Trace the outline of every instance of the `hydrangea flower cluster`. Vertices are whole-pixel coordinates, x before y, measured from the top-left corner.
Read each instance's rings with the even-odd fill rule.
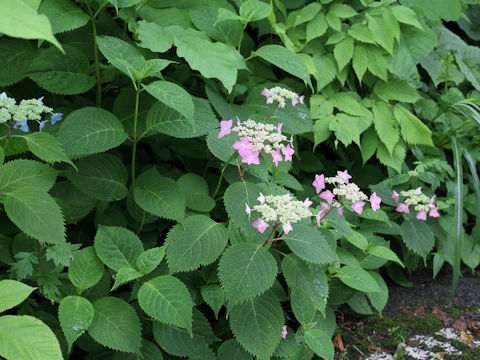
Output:
[[[396,211],[402,213],[410,214],[410,206],[412,206],[417,213],[416,218],[425,221],[427,218],[427,214],[431,217],[439,217],[438,207],[435,205],[435,195],[431,198],[423,194],[421,187],[420,187],[406,191],[401,191],[399,195],[396,191],[393,191],[392,197],[398,204]],[[404,201],[399,203],[400,196],[404,197]]]
[[[261,214],[261,217],[257,218],[251,226],[256,227],[261,234],[268,228],[270,222],[275,227],[281,224],[285,234],[292,230],[292,224],[296,223],[304,218],[307,218],[313,216],[309,209],[309,208],[312,203],[308,198],[303,202],[296,200],[288,193],[284,195],[270,195],[264,196],[261,192],[260,195],[257,199],[260,204],[253,207],[253,210]],[[251,210],[248,204],[246,204],[246,212],[250,221],[251,214]]]
[[[62,113],[53,113],[53,109],[44,105],[43,102],[43,98],[23,100],[17,105],[16,100],[7,96],[5,92],[0,94],[0,123],[4,123],[8,121],[15,121],[13,128],[18,129],[24,132],[28,132],[29,129],[27,121],[30,120],[38,121],[40,132],[46,124],[47,120],[42,121],[42,114],[47,113],[51,114],[50,122],[53,126],[58,121],[62,119]]]
[[[276,167],[280,161],[292,161],[292,156],[295,152],[293,145],[293,135],[287,145],[283,143],[287,141],[287,137],[281,133],[283,122],[276,125],[257,122],[250,119],[242,123],[237,116],[237,125],[232,128],[233,120],[221,121],[221,129],[218,138],[222,137],[233,131],[237,133],[241,140],[234,143],[232,148],[236,149],[242,158],[242,162],[248,164],[259,164],[259,153],[263,152],[271,155]]]
[[[343,215],[343,209],[342,202],[346,200],[352,202],[351,208],[357,213],[360,214],[363,212],[363,208],[366,203],[365,201],[369,200],[373,211],[380,209],[381,199],[375,192],[368,198],[355,183],[350,182],[351,177],[346,169],[343,171],[337,171],[337,175],[333,177],[327,177],[323,174],[316,174],[315,179],[312,184],[315,188],[317,193],[321,199],[323,199],[328,203],[322,202],[321,205],[321,209],[316,217],[317,225],[319,225],[322,218],[333,208],[337,208],[337,215]],[[334,185],[333,191],[329,190],[321,191],[326,188],[326,184]]]
[[[266,104],[271,104],[275,101],[277,101],[280,108],[285,108],[285,102],[287,99],[291,101],[293,108],[299,103],[304,104],[304,95],[300,96],[294,92],[278,86],[276,86],[270,89],[264,88],[261,94],[267,97],[267,101],[266,99]]]

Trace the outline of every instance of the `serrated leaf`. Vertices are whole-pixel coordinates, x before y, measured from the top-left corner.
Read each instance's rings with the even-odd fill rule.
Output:
[[[336,274],[341,281],[348,286],[354,289],[365,292],[376,292],[381,290],[378,285],[375,279],[365,270],[359,266],[347,265],[342,267],[338,270]]]
[[[2,312],[16,306],[25,300],[36,288],[27,285],[23,283],[18,281],[5,279],[0,281],[0,312]]]
[[[111,113],[103,109],[91,107],[86,107],[81,109],[74,111],[63,121],[59,130],[57,138],[63,146],[67,154],[71,158],[78,158],[97,153],[104,152],[110,149],[118,146],[126,140],[127,136],[120,121]]]
[[[313,227],[299,224],[294,226],[294,230],[282,236],[282,238],[290,249],[299,257],[307,261],[318,264],[324,264],[335,261],[335,256],[334,252],[329,245],[323,233],[314,229]]]
[[[339,18],[334,13],[329,11],[326,16],[326,19],[329,26],[336,31],[341,31],[341,22]]]
[[[207,265],[213,263],[219,256],[227,244],[228,238],[227,231],[224,226],[203,215],[195,215],[186,219],[172,228],[167,236],[166,242],[168,246],[166,251],[167,259],[171,272],[187,271],[195,269],[202,265]]]
[[[392,30],[384,18],[378,17],[371,17],[368,22],[368,27],[372,34],[376,42],[385,49],[388,53],[393,54],[394,34]]]
[[[72,2],[68,0],[44,0],[38,10],[40,14],[44,14],[48,17],[51,24],[53,34],[61,33],[79,28],[85,25],[89,21],[89,17],[77,6]]]
[[[59,202],[65,217],[67,225],[68,224],[76,223],[89,214],[94,208],[97,203],[97,200],[86,195],[78,190],[68,181],[60,181],[55,184],[50,193]]]
[[[19,0],[4,0],[0,2],[0,32],[8,36],[26,39],[41,39],[46,40],[55,45],[57,48],[62,49],[62,47],[53,35],[50,23],[46,15],[38,15],[36,9],[28,5],[27,1]]]
[[[147,274],[153,271],[160,263],[164,257],[167,245],[162,245],[164,246],[152,248],[145,251],[138,256],[136,263],[136,269],[143,274]]]
[[[46,133],[36,132],[25,136],[29,150],[35,155],[42,160],[52,163],[57,162],[65,162],[70,164],[74,166],[70,159],[67,156],[64,150],[58,141],[53,135]]]
[[[22,159],[18,159],[7,162],[0,167],[0,192],[10,192],[23,187],[35,187],[41,190],[47,191],[54,185],[57,174],[57,171],[48,165],[32,160]]]
[[[337,67],[335,63],[335,60],[332,54],[325,55],[321,55],[315,54],[313,57],[314,64],[317,71],[317,75],[315,75],[317,82],[317,87],[319,91],[328,84],[334,80],[337,74]]]
[[[208,212],[212,210],[215,206],[215,200],[209,196],[209,192],[208,185],[204,177],[191,173],[185,174],[177,180],[178,184],[182,189],[186,197],[186,206],[191,209],[202,212]]]
[[[194,123],[194,114],[195,110],[193,101],[191,96],[188,92],[178,85],[171,82],[158,80],[147,85],[143,84],[144,89],[162,103],[173,109],[183,115],[186,119],[192,123]]]
[[[0,62],[2,66],[0,69],[0,85],[1,87],[12,85],[24,79],[27,75],[29,66],[33,57],[34,51],[30,42],[18,39],[6,37],[3,37],[0,42]]]
[[[353,39],[350,37],[349,36],[334,46],[334,55],[340,71],[349,63],[353,56],[354,47],[353,43]]]
[[[381,291],[375,292],[367,293],[368,298],[374,307],[378,312],[381,316],[383,310],[387,304],[389,293],[388,288],[385,282],[382,277],[378,273],[374,272],[368,272],[375,280],[377,284]]]
[[[0,317],[0,340],[0,356],[10,360],[23,360],[27,359],[40,360],[63,360],[63,358],[59,343],[55,335],[49,327],[43,322],[36,318],[29,316],[22,316],[6,315]]]
[[[291,292],[291,304],[292,310],[298,322],[303,325],[313,322],[315,315],[315,308],[313,302],[311,298],[307,293],[302,290],[298,288],[293,288]]]
[[[80,294],[85,290],[93,286],[99,282],[104,272],[104,266],[103,264],[96,254],[93,246],[89,246],[75,253],[68,270],[68,275],[71,282],[78,290]]]
[[[67,340],[69,352],[70,352],[73,344],[89,327],[94,318],[94,309],[92,304],[86,298],[78,296],[68,296],[63,298],[59,305],[58,316],[62,330]]]
[[[366,48],[362,45],[357,45],[354,50],[353,57],[352,65],[359,81],[361,82],[362,78],[366,71],[368,66],[368,57]]]
[[[328,27],[327,20],[326,22],[325,15],[321,12],[320,11],[312,20],[307,23],[307,30],[306,28],[307,37],[306,41],[308,42],[323,35],[327,31]]]
[[[175,181],[169,178],[161,176],[155,168],[146,171],[137,178],[134,196],[136,203],[143,209],[157,216],[179,221],[183,218],[185,211],[185,196],[181,189]]]
[[[55,94],[67,95],[71,95],[83,93],[91,89],[95,84],[95,78],[90,75],[90,69],[89,60],[83,52],[73,46],[65,45],[65,54],[61,53],[58,49],[51,47],[39,53],[31,62],[29,69],[28,77],[34,81],[41,87]]]
[[[238,342],[234,339],[230,339],[223,342],[220,346],[218,350],[217,355],[218,360],[252,360],[252,356],[245,351]]]
[[[137,270],[130,266],[124,266],[120,268],[115,276],[115,280],[114,284],[111,289],[112,292],[120,286],[128,282],[139,278],[143,276],[143,274],[137,271]]]
[[[142,42],[138,44],[138,45],[144,48],[148,48],[154,52],[162,53],[170,49],[173,44],[173,37],[158,24],[145,21],[139,21],[139,25],[137,30],[138,34],[138,39]]]
[[[218,271],[220,280],[230,306],[234,305],[248,299],[251,299],[261,294],[267,290],[273,285],[277,272],[277,266],[274,258],[267,250],[254,244],[246,243],[240,243],[230,247],[225,251],[220,260]]]
[[[321,266],[314,264],[308,263],[293,254],[289,254],[283,258],[281,266],[283,274],[290,288],[297,288],[307,293],[317,310],[324,312],[329,292],[328,282],[324,270]]]
[[[230,312],[230,325],[233,333],[238,342],[249,352],[261,359],[270,358],[281,339],[282,327],[284,323],[284,316],[280,304],[276,298],[268,293],[249,300],[232,308]]]
[[[385,57],[385,52],[377,46],[370,45],[366,45],[368,58],[368,70],[374,75],[387,82],[387,72],[388,66],[387,61]]]
[[[400,124],[402,137],[406,142],[412,145],[422,145],[433,146],[430,129],[414,115],[404,107],[400,104],[396,104],[394,108],[394,115],[397,120]]]
[[[422,27],[417,18],[416,14],[414,10],[408,7],[400,5],[393,5],[395,6],[390,6],[390,9],[395,17],[399,22],[414,26],[420,29],[422,29]]]
[[[201,294],[206,303],[211,307],[215,314],[215,318],[218,319],[218,314],[221,308],[224,304],[225,298],[225,294],[223,290],[219,285],[215,284],[205,285],[201,287]]]
[[[109,226],[104,226],[100,225],[94,239],[94,245],[96,253],[103,263],[115,271],[119,271],[124,266],[135,267],[136,261],[138,257],[143,251],[143,245],[139,238],[134,233],[127,229],[121,227]]]
[[[303,59],[291,50],[279,45],[264,45],[253,53],[258,56],[259,56],[266,61],[303,80],[305,83],[310,85],[310,77],[308,69]]]
[[[390,153],[392,153],[396,144],[398,143],[399,137],[399,133],[398,122],[395,120],[391,111],[391,106],[386,103],[376,103],[372,109],[373,113],[373,120],[376,132],[377,132],[378,136]]]
[[[95,315],[93,321],[88,329],[88,333],[94,340],[102,345],[115,350],[128,352],[137,354],[140,353],[141,337],[141,326],[140,321],[133,307],[119,298],[113,297],[105,297],[98,300],[93,303],[94,311]]]
[[[23,187],[7,194],[4,204],[5,211],[10,219],[26,234],[38,240],[43,243],[58,244],[65,242],[65,228],[63,214],[54,199],[47,193],[37,188],[31,187]]]
[[[369,254],[385,259],[395,262],[404,267],[403,263],[401,261],[398,257],[393,251],[386,247],[382,246],[376,246],[368,250]]]
[[[240,16],[244,18],[248,22],[261,20],[269,16],[272,11],[272,7],[267,3],[257,0],[247,0],[240,5],[239,12]]]
[[[416,89],[412,87],[405,81],[393,79],[388,82],[377,82],[374,88],[374,91],[377,96],[386,102],[390,100],[396,100],[402,102],[411,103],[415,102],[421,98]]]
[[[138,299],[140,307],[150,316],[159,321],[186,329],[192,335],[192,301],[191,296],[183,282],[176,278],[168,275],[163,275],[146,282],[141,287],[138,294]]]
[[[333,344],[330,337],[322,331],[317,329],[306,330],[304,337],[306,343],[312,351],[326,360],[334,360],[334,349]]]
[[[348,31],[348,34],[353,38],[359,41],[366,43],[375,44],[375,41],[372,33],[365,24],[359,23],[354,23],[356,24],[352,24],[352,25]]]
[[[126,185],[128,177],[127,170],[122,161],[117,157],[113,155],[104,153],[96,154],[76,161],[77,171],[71,169],[64,174],[81,192],[96,199],[108,202],[113,201],[117,201],[124,198],[127,194],[127,189]]]
[[[431,231],[427,224],[423,220],[411,219],[404,221],[401,226],[402,239],[406,246],[411,250],[417,254],[425,258],[432,249],[434,245],[435,240]]]

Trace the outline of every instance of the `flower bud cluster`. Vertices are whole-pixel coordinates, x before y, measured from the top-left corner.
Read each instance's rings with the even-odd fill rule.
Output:
[[[47,121],[41,121],[43,113],[51,114],[51,120],[52,125],[57,121],[62,119],[62,113],[53,113],[53,109],[44,105],[42,100],[43,98],[23,100],[17,105],[16,100],[7,96],[5,92],[0,94],[0,123],[4,123],[11,120],[15,121],[13,128],[18,129],[25,132],[29,131],[27,120],[33,120],[39,123],[40,131],[44,126]]]
[[[287,99],[291,101],[293,108],[299,103],[304,104],[304,95],[300,96],[294,92],[278,86],[276,86],[270,89],[264,88],[261,94],[267,97],[266,103],[271,104],[275,101],[277,101],[280,108],[285,108],[285,102]]]
[[[284,232],[287,233],[292,230],[292,224],[296,223],[305,218],[313,216],[309,209],[311,203],[308,198],[303,202],[296,200],[288,193],[284,195],[270,195],[264,196],[261,192],[260,195],[257,199],[261,204],[253,206],[253,210],[261,214],[261,215],[252,225],[262,233],[269,227],[268,223],[272,223],[275,226],[281,224]],[[246,203],[246,211],[250,219],[251,210]]]
[[[438,207],[435,204],[435,195],[431,198],[422,193],[421,187],[417,188],[406,191],[401,191],[399,195],[396,191],[393,191],[392,197],[398,204],[396,211],[402,213],[410,214],[410,207],[413,207],[417,213],[416,218],[422,220],[427,220],[427,214],[431,217],[439,217]],[[400,195],[404,198],[402,202],[399,203]]]

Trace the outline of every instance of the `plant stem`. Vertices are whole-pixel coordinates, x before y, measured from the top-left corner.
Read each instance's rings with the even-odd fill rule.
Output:
[[[218,192],[220,188],[221,183],[223,178],[224,172],[226,168],[229,164],[232,159],[236,156],[236,155],[235,151],[230,158],[226,161],[222,168],[220,176],[215,190],[212,196],[214,199]]]
[[[91,16],[93,32],[94,50],[95,71],[96,73],[96,105],[97,107],[101,107],[101,101],[102,103],[101,94],[101,82],[99,66],[98,48],[97,43],[96,36],[97,38],[96,19],[96,15],[93,15],[93,14],[90,8],[89,8]]]
[[[271,117],[275,111],[276,111],[279,106],[279,103],[277,103],[273,110],[265,117],[267,118]]]
[[[133,144],[132,159],[131,166],[132,164],[131,173],[131,189],[133,195],[135,188],[135,176],[136,158],[137,142],[138,144],[137,133],[138,109],[139,107],[139,98],[140,92],[138,89],[136,90],[135,103],[134,119],[133,138]]]

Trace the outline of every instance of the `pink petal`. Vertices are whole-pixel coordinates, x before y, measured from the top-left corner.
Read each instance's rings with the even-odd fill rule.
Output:
[[[312,184],[315,187],[317,195],[321,190],[325,188],[325,184],[324,181],[325,177],[324,174],[319,175],[317,174],[315,175],[315,179]]]
[[[421,191],[422,187],[417,187],[415,191],[416,195],[421,195],[422,193],[422,189]]]
[[[258,198],[257,196],[257,201],[259,201],[262,206],[265,202],[265,198],[264,196],[260,191],[259,195],[260,194]]]
[[[338,215],[342,216],[344,215],[344,211],[343,207],[339,207],[341,208],[338,208],[337,213],[337,217]]]
[[[397,204],[399,200],[399,194],[395,191],[393,191],[392,196],[392,197],[395,201]]]
[[[402,212],[405,213],[409,214],[409,206],[405,204],[401,203],[399,203],[398,207],[397,205],[396,211],[402,213]]]
[[[278,149],[274,151],[271,151],[272,158],[275,165],[276,166],[278,167],[278,162],[283,161],[283,159],[281,155],[280,154],[280,150]]]
[[[429,206],[430,210],[429,212],[429,216],[434,217],[439,217],[440,215],[438,211],[438,207],[437,207],[433,205]]]
[[[302,104],[304,104],[304,95],[301,95],[299,98],[299,102]]]
[[[248,216],[249,221],[250,220],[251,214],[251,210],[248,204],[246,202],[245,204],[246,208],[245,210]]]
[[[323,192],[318,196],[323,199],[324,199],[329,203],[331,204],[332,203],[335,196],[330,190],[328,190]]]
[[[308,199],[310,198],[306,198],[303,203],[303,208],[307,210],[308,210],[308,208],[314,203]]]
[[[340,171],[337,171],[337,175],[344,179],[345,179],[345,183],[347,184],[349,183],[349,179],[353,178],[351,177],[353,176],[349,175],[347,170],[342,171],[344,172]]]
[[[280,131],[282,131],[283,123],[279,123],[278,125],[277,132],[280,136],[282,132]]]
[[[372,209],[374,212],[380,208],[381,198],[375,194],[377,193],[375,191],[370,197],[370,201]]]
[[[267,228],[269,227],[268,223],[266,223],[263,219],[259,218],[251,225],[255,228],[257,228],[260,233],[264,233]]]
[[[221,138],[231,132],[231,128],[233,124],[233,120],[231,118],[230,120],[222,121],[220,122],[221,128],[220,132],[217,138]]]
[[[285,234],[289,234],[287,233],[294,229],[292,227],[291,225],[287,223],[288,224],[282,224],[282,228]]]
[[[354,211],[359,214],[362,214],[363,210],[363,206],[365,205],[365,202],[356,200],[358,201],[356,201],[354,202],[352,206],[351,206]]]
[[[292,101],[292,106],[295,107],[296,105],[297,103],[298,105],[299,101],[297,98],[293,98]]]
[[[283,326],[282,334],[282,338],[285,339],[288,333],[287,330],[286,325]]]
[[[416,218],[422,220],[426,220],[427,218],[427,214],[425,210],[422,210],[418,212]]]

